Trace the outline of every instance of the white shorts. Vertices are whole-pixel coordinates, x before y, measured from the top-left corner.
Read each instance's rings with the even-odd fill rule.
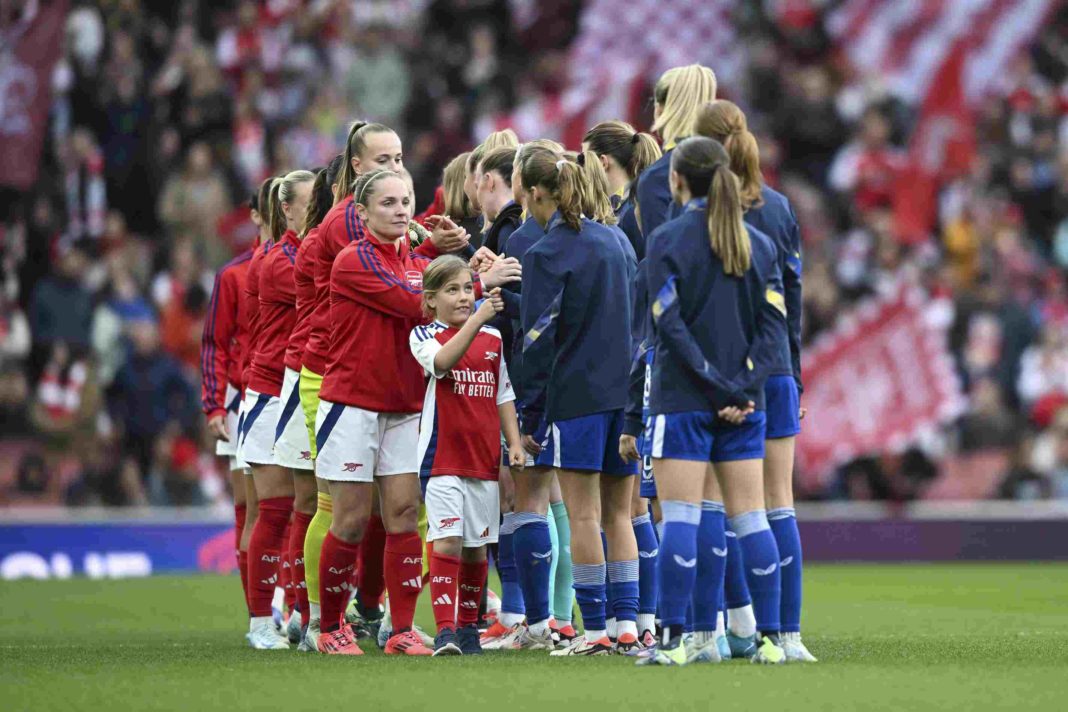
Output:
[[[229,438],[228,442],[220,439],[216,443],[216,455],[232,457],[236,454],[237,442],[237,428],[239,412],[241,401],[239,391],[227,383],[225,397],[226,415],[225,419],[226,429]]]
[[[244,413],[241,419],[241,431],[238,447],[237,458],[251,465],[274,465],[273,452],[275,429],[281,407],[279,397],[259,393],[247,388],[243,404]]]
[[[462,547],[472,548],[498,542],[500,511],[498,482],[467,477],[437,475],[429,478],[424,496],[428,522],[427,542],[450,537],[462,536]]]
[[[372,482],[374,477],[418,472],[418,446],[420,414],[379,413],[320,400],[316,421],[317,458],[316,476],[325,480],[353,482]]]
[[[309,436],[299,396],[299,373],[286,367],[280,398],[281,407],[275,433],[274,452],[274,464],[284,467],[310,471],[313,469]]]

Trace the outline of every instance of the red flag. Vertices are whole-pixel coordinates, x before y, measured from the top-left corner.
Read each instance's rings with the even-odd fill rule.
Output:
[[[976,151],[974,124],[964,93],[962,80],[967,50],[966,39],[957,41],[947,55],[927,91],[918,121],[910,140],[908,165],[899,174],[894,191],[893,202],[896,230],[899,238],[908,245],[926,241],[935,224],[937,216],[937,193],[942,181],[964,174],[969,170]]]
[[[912,443],[920,433],[957,416],[963,406],[959,383],[949,352],[945,329],[927,317],[929,301],[919,290],[903,287],[891,297],[870,301],[841,316],[832,333],[820,338],[806,353],[804,406],[808,409],[797,444],[799,476],[807,489],[821,490],[834,467],[862,455],[900,449]]]
[[[19,19],[1,30],[0,49],[0,184],[24,191],[29,189],[37,179],[41,150],[48,123],[47,119],[52,98],[51,80],[53,68],[60,55],[64,23],[67,13],[67,0],[43,0],[39,2],[24,3]]]

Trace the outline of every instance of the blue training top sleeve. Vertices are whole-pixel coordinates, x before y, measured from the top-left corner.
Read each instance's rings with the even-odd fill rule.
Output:
[[[521,301],[520,316],[523,334],[523,350],[522,389],[524,396],[521,424],[523,434],[533,434],[545,414],[547,386],[555,357],[556,336],[564,292],[564,285],[560,276],[551,269],[550,256],[531,249],[525,254],[522,263],[526,287]]]
[[[800,231],[796,216],[790,208],[791,224],[789,228],[789,242],[783,278],[784,295],[786,306],[789,341],[793,374],[799,393],[803,391],[801,369],[802,285],[802,257]]]
[[[647,257],[648,265],[648,296],[652,301],[651,310],[658,340],[670,349],[674,357],[703,385],[714,405],[743,405],[749,401],[733,383],[721,374],[715,366],[706,359],[699,345],[683,319],[677,293],[678,270],[669,250],[664,249],[668,240],[651,240]]]
[[[650,175],[639,180],[637,191],[637,210],[642,234],[649,237],[654,230],[666,221],[671,197],[666,185],[661,186],[654,181],[658,176]],[[648,243],[646,249],[648,254]]]
[[[652,348],[651,331],[648,325],[649,316],[648,299],[645,277],[646,266],[644,262],[638,265],[633,281],[632,339],[636,347],[632,356],[629,375],[627,403],[625,407],[624,434],[636,436],[642,432],[643,424],[642,419],[646,371],[646,354]]]
[[[782,274],[776,268],[769,276],[764,289],[764,296],[758,312],[754,339],[750,346],[747,358],[747,369],[734,379],[734,386],[740,391],[746,391],[758,384],[763,384],[774,367],[775,358],[780,347],[781,326],[776,326],[775,322],[781,322],[786,319],[786,306],[783,294]]]

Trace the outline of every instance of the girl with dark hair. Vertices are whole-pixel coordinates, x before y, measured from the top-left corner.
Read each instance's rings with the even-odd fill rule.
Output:
[[[656,341],[649,406],[653,416],[653,466],[663,517],[658,574],[664,638],[651,660],[657,664],[674,665],[721,659],[714,632],[725,573],[725,513],[742,551],[761,637],[753,660],[768,663],[782,662],[786,656],[779,644],[780,583],[778,549],[764,509],[762,473],[765,435],[764,384],[773,363],[786,310],[775,246],[767,236],[743,222],[739,182],[731,172],[729,158],[721,143],[700,136],[681,141],[671,155],[670,186],[674,201],[684,212],[649,235],[648,282]],[[681,643],[682,629],[692,600],[696,638],[690,655]]]
[[[618,224],[630,240],[639,261],[645,258],[645,241],[635,212],[637,182],[643,171],[660,159],[662,152],[654,137],[650,134],[636,131],[629,123],[613,120],[599,123],[589,130],[583,138],[583,150],[596,154],[606,174]]]

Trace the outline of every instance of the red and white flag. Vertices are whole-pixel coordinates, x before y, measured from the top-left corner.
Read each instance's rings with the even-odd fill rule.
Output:
[[[840,318],[835,328],[807,350],[804,365],[805,388],[803,402],[808,411],[797,444],[799,474],[807,489],[820,489],[827,484],[834,467],[862,455],[906,448],[922,434],[958,416],[963,411],[964,401],[948,347],[945,327],[939,319],[929,318],[931,300],[916,288],[902,287],[890,296],[865,302]]]
[[[67,14],[67,0],[36,0],[23,3],[19,16],[9,24],[0,26],[0,184],[21,191],[30,189],[37,180],[40,161],[40,154],[48,124],[48,115],[52,97],[51,81],[53,68],[60,55],[64,25]]]

